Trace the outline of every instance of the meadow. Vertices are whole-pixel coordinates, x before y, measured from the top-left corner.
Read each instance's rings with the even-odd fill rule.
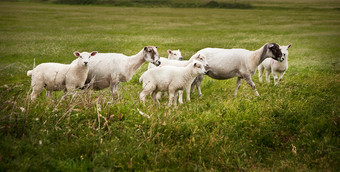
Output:
[[[297,1],[300,5],[285,4],[273,0],[267,2],[255,1],[252,9],[180,8],[151,8],[121,7],[94,5],[67,5],[48,3],[14,2],[0,2],[0,171],[125,171],[129,170],[210,171],[339,171],[340,143],[339,132],[340,108],[340,3],[336,1]],[[227,80],[214,80],[206,76],[202,83],[203,98],[199,98],[196,91],[191,96],[191,101],[175,107],[167,107],[167,97],[163,97],[159,108],[148,96],[145,105],[139,102],[139,94],[143,87],[137,80],[147,68],[147,62],[141,67],[130,81],[119,85],[120,100],[110,101],[109,88],[100,91],[80,90],[75,98],[62,99],[63,92],[54,92],[51,100],[47,99],[44,91],[33,104],[29,101],[30,79],[25,73],[33,67],[34,58],[36,64],[47,62],[69,63],[76,58],[71,53],[78,51],[116,52],[131,55],[138,53],[143,47],[150,45],[159,46],[158,51],[162,57],[167,57],[167,49],[180,49],[184,58],[188,59],[199,50],[207,47],[257,49],[268,42],[275,42],[281,45],[293,44],[289,51],[289,68],[280,85],[259,83],[257,73],[252,78],[261,97],[256,97],[249,85],[243,82],[236,97],[232,96],[236,85],[236,78]]]

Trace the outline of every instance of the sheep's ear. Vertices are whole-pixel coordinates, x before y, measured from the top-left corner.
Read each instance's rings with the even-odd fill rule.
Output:
[[[81,56],[80,55],[80,53],[76,51],[77,52],[72,53],[77,57]]]
[[[274,43],[270,43],[268,47],[270,49],[274,47]]]
[[[197,65],[197,63],[194,63],[194,67],[198,66]]]
[[[146,47],[144,47],[144,51],[147,51],[149,49]]]
[[[289,44],[287,48],[287,49],[291,47],[292,45],[293,44]]]
[[[98,52],[99,51],[93,51],[92,53],[91,51],[91,56],[95,56]]]
[[[170,55],[172,52],[170,49],[168,50],[167,50]]]

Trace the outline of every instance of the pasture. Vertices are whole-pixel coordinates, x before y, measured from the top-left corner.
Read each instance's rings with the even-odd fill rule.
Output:
[[[148,8],[65,5],[44,3],[0,2],[0,171],[86,171],[146,170],[217,171],[339,171],[340,73],[340,3],[333,1],[326,3],[301,1],[301,7],[283,3],[278,7],[273,0],[257,8],[249,9],[165,8]],[[69,63],[76,58],[71,53],[78,51],[116,52],[131,55],[138,53],[143,47],[150,45],[159,46],[158,51],[161,57],[167,57],[167,49],[180,49],[184,58],[188,59],[199,50],[207,47],[257,49],[268,42],[275,42],[281,45],[293,44],[289,51],[289,68],[279,86],[274,86],[272,77],[270,84],[258,82],[257,72],[252,78],[261,97],[255,97],[252,89],[243,81],[236,98],[233,94],[236,84],[236,78],[225,80],[215,80],[206,76],[202,83],[203,98],[198,98],[196,90],[191,96],[191,101],[175,107],[167,107],[168,98],[164,95],[159,108],[148,95],[145,105],[139,102],[139,95],[143,87],[137,80],[147,68],[147,63],[143,64],[130,81],[119,85],[120,100],[111,102],[109,88],[99,91],[81,90],[75,98],[62,99],[63,92],[54,92],[51,100],[47,99],[44,91],[39,95],[37,101],[33,103],[29,102],[30,78],[26,76],[26,71],[32,69],[34,57],[36,64],[50,62]]]

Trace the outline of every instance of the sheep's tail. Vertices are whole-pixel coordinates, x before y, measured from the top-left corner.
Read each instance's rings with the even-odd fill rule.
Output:
[[[35,67],[35,59],[34,57],[33,69],[32,70],[28,70],[27,73],[28,78],[29,77],[32,76],[33,70]]]
[[[28,70],[27,73],[28,78],[29,77],[32,76],[33,70]]]

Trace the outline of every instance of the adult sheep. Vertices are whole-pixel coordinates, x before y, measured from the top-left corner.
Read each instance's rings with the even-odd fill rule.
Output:
[[[128,82],[132,77],[136,71],[140,68],[143,63],[147,61],[152,63],[157,66],[161,64],[157,50],[158,47],[154,46],[148,46],[143,48],[140,52],[135,55],[129,56],[119,53],[98,53],[95,57],[91,59],[91,63],[89,66],[89,70],[88,75],[86,80],[86,84],[90,83],[90,88],[97,90],[100,90],[109,87],[111,92],[112,98],[114,97],[116,93],[120,82]],[[75,61],[71,63],[76,63],[76,59]]]
[[[234,77],[238,77],[235,91],[233,96],[236,96],[241,83],[241,79],[245,79],[254,91],[256,96],[259,96],[254,83],[250,77],[255,73],[258,66],[260,64],[267,58],[272,58],[278,61],[283,61],[284,59],[279,45],[275,43],[267,43],[257,50],[253,51],[242,49],[232,49],[210,48],[206,48],[199,51],[197,53],[206,55],[207,60],[209,65],[207,68],[207,75],[215,79],[222,80],[229,79]],[[203,77],[200,79],[195,80],[193,84],[198,86],[196,87],[200,89],[200,85]]]

